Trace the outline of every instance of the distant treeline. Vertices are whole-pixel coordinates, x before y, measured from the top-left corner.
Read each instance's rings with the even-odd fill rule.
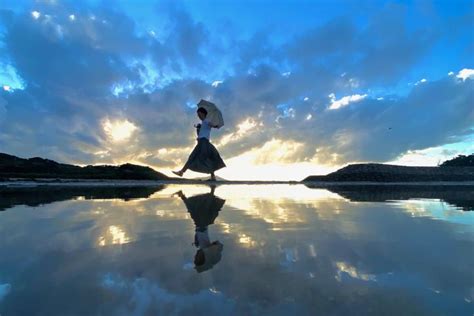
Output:
[[[439,166],[444,167],[474,167],[474,154],[472,154],[467,156],[465,155],[460,155],[450,160],[448,160],[444,162]]]

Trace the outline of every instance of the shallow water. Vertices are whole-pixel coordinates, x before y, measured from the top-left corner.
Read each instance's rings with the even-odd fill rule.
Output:
[[[236,185],[218,186],[212,196],[209,186],[172,185],[146,188],[42,188],[18,189],[0,192],[0,261],[0,315],[168,315],[172,314],[213,315],[371,315],[472,315],[474,311],[474,235],[473,188],[386,188],[336,187],[329,190],[296,185]],[[210,242],[219,241],[224,249],[209,260],[201,273],[195,269],[195,223],[202,228],[207,225]]]

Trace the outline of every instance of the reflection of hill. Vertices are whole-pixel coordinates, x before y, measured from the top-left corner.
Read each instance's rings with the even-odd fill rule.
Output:
[[[332,185],[325,188],[346,198],[352,201],[376,201],[399,200],[405,200],[413,198],[440,199],[448,203],[467,211],[474,210],[474,186],[439,186],[433,185],[428,186],[416,185],[412,186],[390,185],[374,186],[376,185]],[[318,186],[306,185],[311,188],[316,188]]]
[[[41,186],[16,188],[12,187],[0,187],[0,211],[19,205],[37,206],[58,201],[63,201],[71,199],[75,197],[83,197],[86,199],[122,199],[126,201],[132,199],[149,197],[152,194],[163,189],[163,185],[145,187],[141,186],[127,187],[86,187],[82,186],[78,187],[60,186]]]

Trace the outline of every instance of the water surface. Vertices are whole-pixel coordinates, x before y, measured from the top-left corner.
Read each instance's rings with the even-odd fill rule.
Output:
[[[329,190],[296,185],[228,185],[215,188],[203,185],[171,185],[167,186],[122,188],[70,188],[52,187],[2,190],[0,196],[0,315],[159,315],[163,314],[224,315],[316,315],[472,315],[474,311],[474,235],[473,188],[457,187],[334,187]],[[223,249],[205,253],[209,260],[200,268],[195,266],[196,228],[210,243],[218,241]]]

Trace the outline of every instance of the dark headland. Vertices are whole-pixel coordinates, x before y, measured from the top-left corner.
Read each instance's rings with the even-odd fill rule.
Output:
[[[37,157],[25,159],[3,153],[0,153],[0,180],[17,179],[26,179],[30,180],[39,179],[70,179],[95,180],[169,180],[167,176],[149,167],[130,164],[123,164],[118,166],[108,165],[98,165],[94,166],[90,165],[84,167],[59,163],[52,160]]]
[[[369,163],[367,164],[352,164],[327,175],[319,176],[316,175],[305,178],[303,182],[439,182],[468,181],[474,181],[474,167],[468,166],[449,166],[427,167],[417,167],[382,164]]]

